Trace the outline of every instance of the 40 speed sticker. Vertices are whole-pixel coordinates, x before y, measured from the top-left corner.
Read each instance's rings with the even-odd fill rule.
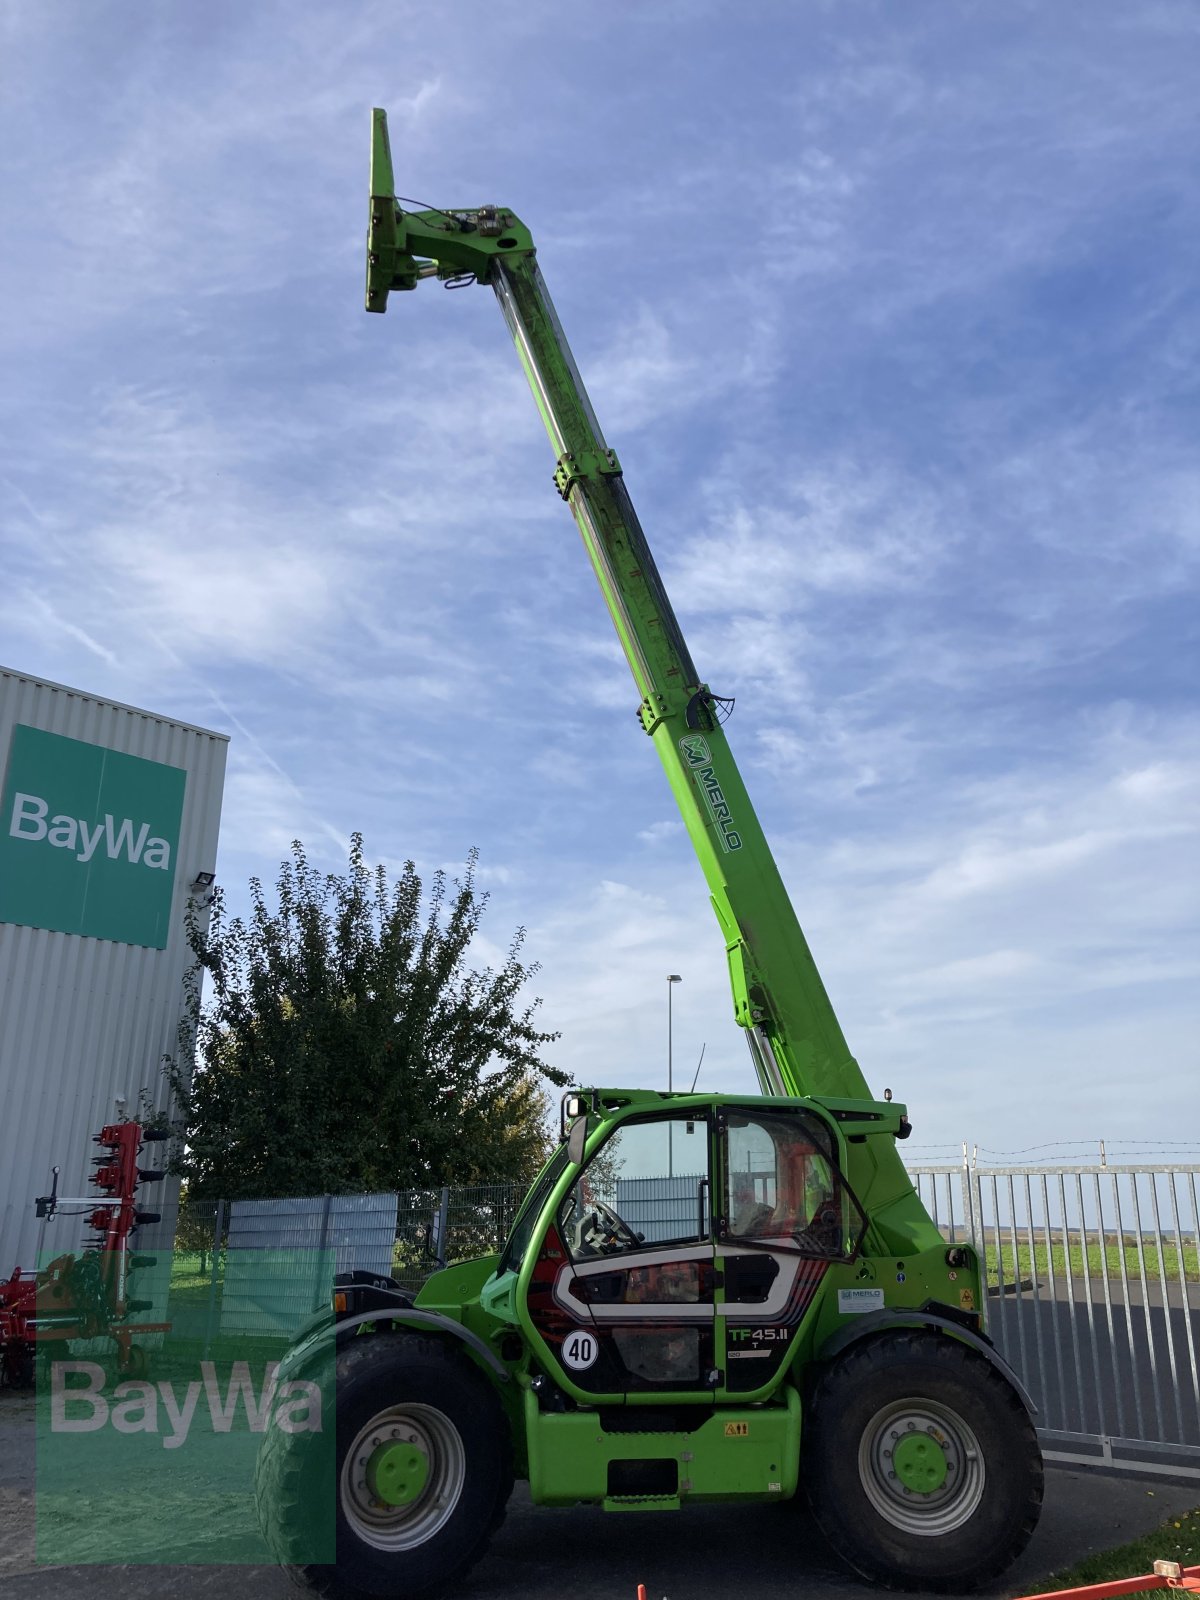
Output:
[[[595,1336],[587,1332],[575,1331],[568,1335],[563,1344],[561,1352],[564,1365],[574,1371],[584,1371],[596,1362],[598,1354],[598,1343]]]

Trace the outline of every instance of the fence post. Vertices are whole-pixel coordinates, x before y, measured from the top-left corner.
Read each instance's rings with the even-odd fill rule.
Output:
[[[970,1243],[980,1257],[981,1264],[985,1261],[986,1239],[982,1216],[982,1197],[978,1173],[968,1152],[968,1146],[964,1141],[961,1178],[963,1210],[969,1231]]]
[[[324,1270],[326,1253],[329,1247],[329,1231],[333,1196],[330,1192],[324,1196],[321,1224],[320,1242],[314,1258],[314,1280],[311,1294],[312,1310],[329,1309],[327,1295]],[[333,1275],[336,1276],[336,1250],[333,1265]]]
[[[212,1333],[213,1318],[215,1308],[216,1284],[220,1254],[221,1240],[224,1229],[226,1206],[225,1199],[220,1199],[217,1203],[213,1240],[211,1277],[205,1328],[204,1359],[208,1358]]]
[[[967,1145],[964,1141],[962,1148],[962,1162],[960,1176],[962,1213],[969,1241],[973,1247],[976,1243],[976,1230],[970,1179]]]
[[[435,1258],[440,1269],[446,1267],[446,1246],[448,1227],[449,1187],[442,1187],[438,1214],[436,1219]]]

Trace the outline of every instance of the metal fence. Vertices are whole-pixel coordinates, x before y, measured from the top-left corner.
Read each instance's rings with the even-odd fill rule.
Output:
[[[1143,1472],[1200,1478],[1200,1212],[1197,1207],[1198,1168],[1177,1166],[979,1167],[966,1163],[910,1169],[925,1204],[949,1241],[970,1241],[982,1256],[988,1282],[988,1332],[1029,1387],[1039,1411],[1039,1431],[1048,1460],[1105,1465]]]
[[[359,1267],[386,1275],[392,1270],[396,1228],[397,1194],[384,1193],[233,1201],[229,1209],[220,1310],[221,1333],[292,1333],[317,1310],[328,1306],[335,1272]]]
[[[619,1216],[648,1242],[694,1236],[700,1227],[700,1207],[703,1203],[700,1174],[652,1178],[617,1178],[615,1185],[615,1207]]]
[[[434,1269],[450,1261],[471,1259],[497,1252],[510,1230],[527,1185],[505,1184],[403,1191],[398,1196],[394,1274],[405,1287],[417,1289]]]
[[[1200,1479],[1200,1167],[1179,1166],[980,1167],[968,1161],[953,1165],[913,1165],[909,1173],[947,1242],[970,1242],[981,1256],[987,1283],[987,1331],[1027,1385],[1038,1408],[1039,1431],[1047,1459]],[[508,1235],[525,1190],[522,1185],[407,1190],[384,1198],[384,1214],[371,1217],[371,1240],[339,1236],[336,1266],[384,1270],[390,1236],[391,1273],[415,1290],[441,1263],[494,1253]],[[619,1212],[649,1239],[659,1236],[680,1207],[694,1207],[697,1178],[620,1181]],[[198,1272],[211,1280],[210,1305],[219,1309],[224,1291],[230,1210],[224,1203],[187,1210],[191,1241],[210,1241],[198,1254]]]

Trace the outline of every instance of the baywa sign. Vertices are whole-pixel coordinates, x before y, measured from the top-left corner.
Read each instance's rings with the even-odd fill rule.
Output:
[[[0,921],[160,949],[167,943],[186,776],[185,770],[19,724],[14,731],[0,815]]]

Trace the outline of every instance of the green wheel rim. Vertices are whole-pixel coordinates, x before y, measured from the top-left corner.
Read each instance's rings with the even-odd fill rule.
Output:
[[[428,1481],[430,1466],[428,1458],[416,1444],[392,1439],[375,1448],[366,1465],[365,1472],[367,1487],[379,1503],[394,1507],[410,1505],[419,1499]]]
[[[425,1543],[443,1528],[459,1504],[466,1478],[466,1451],[457,1429],[446,1415],[432,1406],[400,1403],[377,1412],[359,1432],[344,1456],[339,1476],[339,1502],[342,1515],[357,1537],[378,1550],[389,1552],[409,1551]]]
[[[948,1467],[946,1452],[936,1436],[929,1431],[913,1431],[902,1437],[893,1449],[892,1462],[901,1486],[916,1492],[927,1494],[937,1491],[947,1481]]]
[[[862,1434],[858,1454],[859,1477],[868,1500],[876,1512],[894,1527],[917,1536],[942,1537],[964,1527],[982,1502],[986,1480],[986,1466],[978,1439],[965,1419],[952,1407],[925,1397],[907,1397],[881,1408],[870,1420]]]

